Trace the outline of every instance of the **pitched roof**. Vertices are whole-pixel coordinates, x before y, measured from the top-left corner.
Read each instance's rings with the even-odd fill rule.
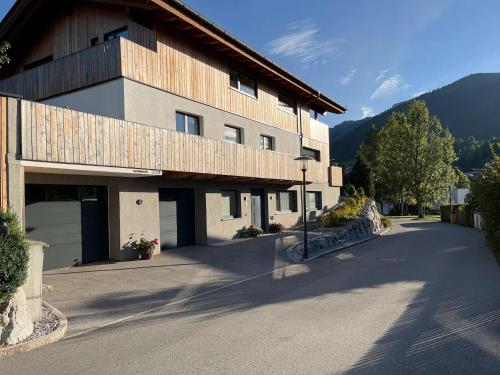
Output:
[[[95,2],[144,8],[153,11],[157,17],[183,30],[183,33],[190,34],[201,42],[206,44],[215,49],[228,54],[250,68],[259,72],[271,80],[293,91],[307,104],[321,111],[343,114],[347,109],[280,66],[267,58],[179,0],[88,0]],[[36,35],[34,20],[42,18],[45,23],[55,8],[69,4],[71,0],[18,0],[0,23],[0,40],[8,40],[15,46],[17,41],[21,42]]]

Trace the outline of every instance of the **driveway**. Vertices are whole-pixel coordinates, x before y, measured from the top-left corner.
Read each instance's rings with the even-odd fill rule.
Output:
[[[77,335],[126,317],[198,295],[210,292],[260,274],[273,271],[290,264],[285,252],[286,247],[300,239],[294,234],[265,235],[255,239],[244,239],[222,242],[212,246],[191,246],[163,252],[149,261],[138,261],[98,264],[54,270],[44,273],[43,284],[50,286],[43,294],[44,299],[62,311],[68,318],[68,336]]]
[[[247,280],[211,293],[165,306],[45,347],[0,361],[0,374],[15,374],[263,374],[497,374],[500,356],[500,270],[491,252],[485,245],[483,232],[443,223],[398,220],[389,234],[342,252],[254,277],[256,268],[265,271],[288,263],[281,256],[271,257],[273,238],[265,239],[270,247],[258,246],[252,251],[244,249],[259,242],[241,243],[240,252],[230,247],[209,250],[203,256],[193,248],[186,253],[177,252],[171,261],[177,271],[158,267],[185,281],[177,284],[193,285],[197,292],[239,280]],[[117,311],[110,306],[118,302],[121,306],[138,303],[144,308],[159,305],[183,292],[166,284],[150,290],[125,290],[114,295],[89,295],[87,312]],[[160,270],[137,270],[113,282],[133,287],[149,273]],[[221,256],[222,263],[210,262],[212,251],[227,252],[227,257]],[[197,283],[189,283],[190,276],[198,279]],[[85,284],[86,276],[81,275],[80,282]],[[115,298],[107,304],[106,297]],[[59,288],[54,284],[54,296]]]

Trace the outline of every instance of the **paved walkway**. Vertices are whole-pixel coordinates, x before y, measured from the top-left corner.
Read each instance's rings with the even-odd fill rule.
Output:
[[[304,264],[294,265],[206,295],[161,308],[80,336],[66,339],[56,344],[0,361],[1,374],[272,374],[497,374],[500,360],[500,270],[490,250],[485,246],[483,234],[474,230],[442,223],[400,220],[388,234],[338,254],[326,256]],[[177,271],[165,271],[165,280],[149,290],[136,287],[149,274],[160,270],[109,271],[124,274],[110,282],[117,294],[90,295],[80,300],[89,302],[85,314],[110,312],[108,319],[114,318],[113,304],[124,306],[138,304],[145,308],[183,293],[183,288],[170,287],[170,277],[188,280],[174,285],[193,285],[196,291],[255,275],[255,269],[268,270],[288,263],[279,254],[272,258],[275,243],[269,238],[268,248],[263,242],[250,251],[244,245],[219,249],[227,254],[212,262],[212,248],[205,253],[192,249],[171,259]],[[80,294],[98,272],[78,275]],[[193,276],[198,282],[188,282]],[[247,242],[249,247],[259,243]],[[60,275],[51,275],[55,281]]]

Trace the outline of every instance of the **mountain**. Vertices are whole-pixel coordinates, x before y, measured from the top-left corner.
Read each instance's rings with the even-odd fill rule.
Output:
[[[434,91],[421,95],[417,98],[425,101],[432,115],[437,116],[441,123],[448,128],[456,138],[466,138],[472,135],[478,139],[486,139],[500,136],[500,73],[481,73],[470,75]],[[356,121],[346,121],[330,129],[330,155],[340,162],[346,162],[354,160],[358,146],[363,142],[366,133],[372,125],[379,127],[383,126],[393,112],[404,111],[409,101],[397,104],[376,116]]]

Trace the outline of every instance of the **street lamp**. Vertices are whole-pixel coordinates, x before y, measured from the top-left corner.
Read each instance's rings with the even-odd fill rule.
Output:
[[[304,259],[308,259],[308,253],[307,230],[307,222],[306,191],[306,177],[307,167],[308,161],[313,160],[313,158],[305,155],[301,155],[301,156],[294,159],[301,162],[301,170],[303,175],[302,198],[302,212],[303,216],[304,234]]]

